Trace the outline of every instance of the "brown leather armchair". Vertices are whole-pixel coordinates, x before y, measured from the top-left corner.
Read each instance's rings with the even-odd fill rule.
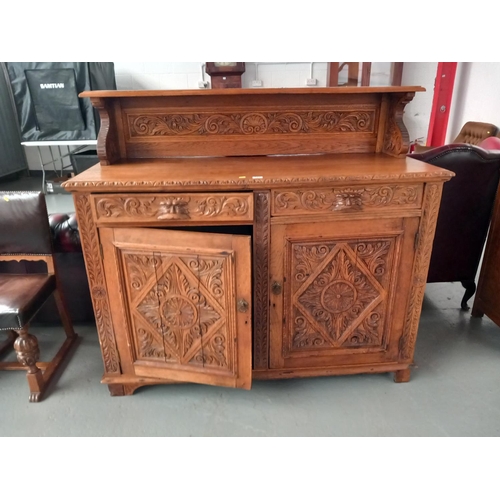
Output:
[[[461,143],[478,145],[485,139],[496,135],[500,133],[498,127],[490,123],[469,121],[471,122],[466,122],[455,139],[450,144],[457,144]],[[431,149],[433,149],[433,147],[416,144],[415,145],[414,153],[422,153]]]
[[[453,144],[439,147],[420,154],[412,154],[411,157],[452,171],[457,175],[444,185],[427,281],[427,283],[460,281],[466,290],[461,303],[462,310],[469,310],[467,302],[476,290],[475,279],[487,234],[500,178],[500,151],[487,151],[475,145]]]

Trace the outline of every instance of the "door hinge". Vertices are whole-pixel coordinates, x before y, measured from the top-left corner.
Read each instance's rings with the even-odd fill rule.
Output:
[[[418,245],[419,234],[418,230],[416,234],[415,233],[414,246],[414,250],[416,250]]]
[[[102,260],[104,259],[103,254],[103,248],[101,243],[99,241],[99,248],[101,259]]]

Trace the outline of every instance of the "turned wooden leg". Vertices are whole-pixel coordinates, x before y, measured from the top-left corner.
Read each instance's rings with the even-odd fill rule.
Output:
[[[465,289],[465,292],[461,302],[461,309],[464,311],[468,311],[470,308],[467,303],[469,299],[473,296],[476,291],[476,285],[473,279],[460,282]]]
[[[36,402],[40,401],[45,385],[43,374],[36,364],[40,356],[39,346],[36,337],[28,333],[28,328],[26,325],[22,330],[18,330],[17,332],[19,336],[15,341],[14,345],[19,363],[28,368],[27,377],[30,392],[29,402]]]
[[[401,370],[397,370],[394,374],[394,382],[399,383],[409,382],[410,378],[411,371],[410,368],[409,368]]]

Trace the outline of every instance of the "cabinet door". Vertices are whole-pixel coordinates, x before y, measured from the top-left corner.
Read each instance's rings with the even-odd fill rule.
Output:
[[[271,368],[301,368],[351,366],[394,362],[398,360],[398,344],[402,331],[412,269],[415,238],[418,226],[418,217],[406,218],[393,218],[346,220],[319,223],[273,224],[271,235]]]
[[[99,231],[103,250],[107,286],[110,294],[112,314],[122,366],[125,373],[140,376],[250,389],[251,383],[251,320],[250,237],[158,229],[103,228]]]

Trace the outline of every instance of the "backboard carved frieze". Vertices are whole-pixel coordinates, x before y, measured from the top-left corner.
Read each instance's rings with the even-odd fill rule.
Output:
[[[315,212],[330,212],[346,210],[361,210],[367,208],[380,208],[400,206],[413,207],[420,207],[423,189],[418,185],[383,185],[385,186],[342,187],[326,189],[304,190],[278,190],[273,193],[274,201],[273,214],[278,215]]]
[[[130,138],[135,138],[153,136],[177,136],[196,135],[200,136],[221,135],[244,135],[289,134],[321,134],[351,132],[374,132],[376,108],[366,109],[301,111],[273,111],[230,113],[175,113],[127,114]]]

